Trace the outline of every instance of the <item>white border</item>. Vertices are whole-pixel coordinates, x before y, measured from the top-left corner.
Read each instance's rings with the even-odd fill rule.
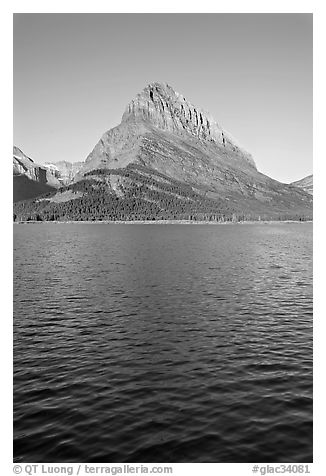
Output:
[[[0,77],[1,82],[2,142],[2,168],[5,172],[0,189],[2,203],[9,203],[2,210],[1,263],[2,267],[1,280],[2,316],[1,349],[1,359],[4,369],[2,373],[2,402],[1,461],[3,467],[1,474],[12,474],[12,319],[12,212],[11,199],[12,195],[11,164],[12,138],[12,12],[52,12],[63,13],[72,12],[91,13],[102,12],[113,13],[120,12],[137,13],[146,12],[187,13],[213,12],[222,13],[289,13],[314,12],[314,207],[314,388],[314,452],[313,475],[326,474],[324,441],[325,417],[324,409],[326,402],[324,386],[325,374],[323,363],[325,359],[325,316],[323,295],[326,281],[324,277],[325,252],[324,237],[326,231],[324,213],[326,214],[324,185],[326,177],[325,170],[326,155],[324,142],[325,130],[325,93],[326,83],[325,70],[326,20],[323,2],[282,0],[268,1],[237,1],[219,2],[215,1],[179,2],[175,0],[157,1],[112,2],[97,0],[91,2],[79,1],[24,1],[2,2],[0,21],[2,71]],[[226,464],[176,464],[174,474],[196,474],[200,472],[217,475],[251,474],[252,464]]]

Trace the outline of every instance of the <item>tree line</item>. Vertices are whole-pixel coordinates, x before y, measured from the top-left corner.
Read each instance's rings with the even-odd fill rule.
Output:
[[[236,204],[221,198],[213,199],[205,197],[205,191],[198,193],[191,186],[167,177],[160,173],[142,166],[133,165],[122,169],[104,169],[94,170],[85,174],[83,180],[59,189],[56,194],[60,194],[69,190],[76,194],[76,198],[60,202],[49,201],[55,194],[54,192],[35,199],[14,203],[14,221],[60,221],[143,220],[190,220],[197,221],[230,222],[264,220],[305,220],[311,217],[299,214],[273,213],[262,214],[251,210],[240,210]],[[112,190],[108,179],[110,175],[121,176],[122,182],[123,196],[117,196]]]

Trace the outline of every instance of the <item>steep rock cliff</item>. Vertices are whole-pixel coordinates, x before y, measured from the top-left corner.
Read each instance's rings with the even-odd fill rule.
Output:
[[[66,185],[70,183],[83,164],[83,162],[76,162],[74,163],[66,161],[61,161],[52,163],[46,162],[44,166],[52,175],[56,177],[61,184]]]
[[[45,167],[37,164],[30,158],[23,153],[18,147],[14,146],[13,149],[13,176],[21,175],[25,175],[29,179],[40,183],[49,185],[53,187],[59,187],[60,183],[53,173]]]
[[[13,149],[13,201],[15,202],[23,200],[31,199],[52,191],[59,187],[60,183],[56,177],[47,169],[37,164],[30,158],[23,153],[18,147],[14,146]]]

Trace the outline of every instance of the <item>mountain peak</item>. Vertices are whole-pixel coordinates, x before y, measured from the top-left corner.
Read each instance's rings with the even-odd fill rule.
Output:
[[[250,154],[237,144],[233,137],[220,126],[210,114],[195,106],[191,103],[181,94],[175,91],[169,84],[162,82],[152,82],[145,87],[128,105],[122,117],[122,122],[137,121],[135,122],[144,121],[159,129],[180,135],[190,135],[201,141],[215,143],[223,147],[228,151],[233,151],[240,152],[252,166],[256,167]]]
[[[172,97],[175,96],[182,96],[174,90],[168,83],[164,82],[155,81],[150,83],[137,95],[143,95],[147,96],[151,93],[161,95],[165,97],[167,95]]]
[[[21,149],[16,146],[13,146],[13,155],[14,159],[26,162],[29,164],[35,163],[34,162],[34,161],[23,153]]]
[[[168,83],[160,82],[152,82],[147,85],[128,105],[123,116],[123,121],[130,119],[143,119],[151,122],[156,126],[165,129],[169,129],[173,132],[177,132],[178,129],[190,131],[192,125],[196,125],[198,134],[201,125],[203,130],[206,126],[208,135],[210,131],[210,126],[209,119],[214,122],[213,118],[207,118],[208,114],[196,107],[186,100],[184,96],[174,90]]]

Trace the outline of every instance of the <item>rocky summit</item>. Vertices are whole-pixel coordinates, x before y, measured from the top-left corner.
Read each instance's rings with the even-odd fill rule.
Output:
[[[214,178],[204,176],[211,166],[217,170],[228,157],[228,167],[256,168],[252,156],[237,144],[235,140],[207,113],[194,106],[167,84],[153,83],[148,86],[129,103],[122,117],[121,124],[105,133],[101,138],[87,158],[76,179],[80,179],[84,172],[98,168],[120,168],[132,163],[138,163],[172,175],[175,178],[188,180],[191,178],[199,183],[208,179],[214,185]]]
[[[250,154],[239,147],[235,140],[216,122],[212,116],[188,102],[185,97],[175,91],[168,84],[153,83],[146,87],[128,106],[122,118],[122,122],[135,121],[143,120],[150,123],[158,129],[182,136],[188,139],[192,137],[199,140],[203,143],[211,143],[217,146],[222,146],[225,151],[239,156],[255,168],[255,164]]]
[[[256,219],[262,216],[268,219],[277,218],[312,218],[312,196],[302,189],[276,181],[259,172],[252,157],[211,115],[190,103],[184,96],[176,92],[170,85],[162,83],[151,83],[127,105],[119,125],[105,132],[83,163],[79,163],[66,177],[65,187],[53,196],[35,202],[27,207],[42,219],[144,219],[190,218],[223,219],[236,216],[245,219]],[[55,175],[55,167],[47,165]]]

